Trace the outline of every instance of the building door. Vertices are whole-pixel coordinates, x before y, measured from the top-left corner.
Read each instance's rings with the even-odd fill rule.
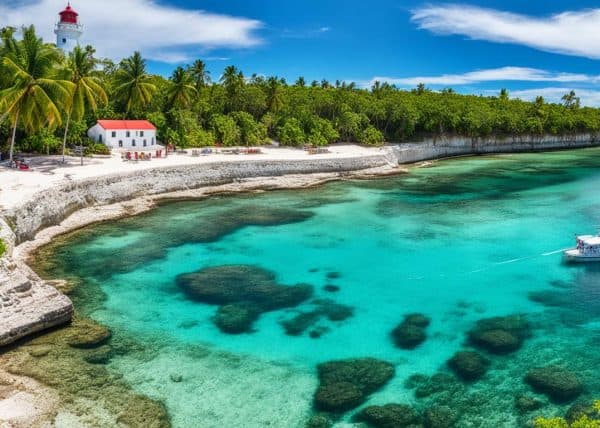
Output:
[[[101,143],[103,142],[103,137],[101,133],[98,138],[98,142]]]

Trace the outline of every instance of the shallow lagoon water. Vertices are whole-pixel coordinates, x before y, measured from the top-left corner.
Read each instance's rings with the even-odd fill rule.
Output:
[[[112,358],[108,368],[123,375],[136,390],[164,401],[176,426],[302,426],[311,413],[316,364],[333,359],[372,356],[395,363],[397,376],[382,390],[372,395],[369,404],[396,402],[427,406],[431,402],[416,399],[403,382],[414,373],[430,375],[445,369],[445,361],[464,346],[466,332],[481,318],[519,313],[527,314],[534,326],[533,336],[517,354],[494,358],[492,368],[482,380],[465,388],[480,399],[477,411],[465,409],[457,426],[520,426],[533,416],[520,417],[514,410],[514,395],[531,391],[521,380],[529,368],[553,363],[575,370],[586,385],[586,395],[600,397],[597,347],[600,342],[600,270],[590,266],[568,266],[562,263],[560,250],[572,245],[575,233],[595,233],[600,227],[600,149],[580,151],[467,158],[436,163],[435,167],[412,170],[409,175],[372,181],[334,183],[310,190],[212,198],[208,200],[171,203],[140,216],[84,229],[53,248],[57,276],[79,277],[83,284],[73,297],[80,312],[154,349],[152,353],[133,353]],[[250,334],[226,335],[211,322],[218,307],[189,300],[174,283],[177,276],[217,265],[255,265],[275,273],[279,284],[313,284],[315,298],[326,298],[354,308],[354,316],[340,323],[322,319],[316,325],[327,330],[320,338],[286,336],[280,322],[312,307],[310,303],[261,315]],[[396,349],[389,334],[406,313],[421,312],[432,319],[427,341],[414,351]],[[276,209],[286,209],[274,225],[254,225],[246,219]],[[564,414],[568,406],[548,403],[536,415]],[[336,294],[322,290],[329,283],[340,287]],[[85,293],[91,283],[104,293]],[[287,220],[285,214],[302,213]]]

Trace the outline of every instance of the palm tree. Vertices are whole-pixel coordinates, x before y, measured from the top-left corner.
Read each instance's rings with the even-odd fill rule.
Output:
[[[296,79],[295,86],[301,87],[305,87],[306,85],[306,81],[304,77],[300,76],[297,80]]]
[[[499,95],[499,99],[502,101],[507,101],[509,98],[509,93],[507,89],[506,88],[502,88],[500,91]]]
[[[561,99],[563,101],[563,105],[568,108],[576,109],[580,107],[580,98],[576,96],[576,92],[573,90],[569,91],[571,92],[565,94]]]
[[[9,77],[9,86],[0,92],[0,111],[12,118],[13,126],[9,157],[12,164],[13,158],[17,126],[20,122],[28,133],[33,133],[45,127],[53,128],[61,123],[60,107],[67,106],[74,86],[70,81],[56,79],[57,65],[61,57],[59,52],[55,47],[43,43],[42,39],[37,37],[34,26],[23,27],[23,37],[21,41],[11,41],[4,45],[6,49],[0,63],[4,75]]]
[[[228,107],[229,111],[236,111],[239,103],[239,99],[241,90],[244,84],[244,77],[241,71],[240,71],[234,66],[229,66],[225,68],[222,77],[221,75],[220,81],[225,88],[228,98]]]
[[[189,71],[193,77],[195,83],[195,87],[196,91],[200,91],[200,89],[206,86],[210,81],[210,72],[206,70],[206,64],[201,60],[197,60],[189,67]]]
[[[170,85],[167,94],[167,102],[169,107],[187,108],[191,105],[193,97],[197,92],[193,79],[190,73],[181,67],[177,67],[174,72],[170,80]]]
[[[121,63],[115,75],[115,97],[124,104],[128,116],[134,110],[142,108],[148,105],[157,89],[152,82],[152,77],[146,71],[146,63],[139,52],[135,52],[133,56],[125,59]]]
[[[78,121],[82,119],[87,109],[95,112],[99,104],[108,104],[108,98],[104,89],[102,88],[100,79],[93,75],[98,61],[94,57],[94,50],[90,45],[83,49],[77,45],[69,55],[65,72],[67,79],[75,85],[67,111],[67,118],[64,135],[62,148],[63,164],[65,161],[65,151],[70,121],[73,120]]]
[[[283,105],[283,102],[280,87],[280,81],[275,77],[270,77],[267,82],[268,84],[267,90],[268,94],[268,110],[272,112],[276,113],[280,110]]]

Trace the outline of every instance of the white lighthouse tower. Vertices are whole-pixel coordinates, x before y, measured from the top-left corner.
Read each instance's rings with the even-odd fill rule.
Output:
[[[83,26],[78,23],[78,13],[72,9],[69,3],[65,9],[59,13],[60,18],[54,31],[57,36],[56,46],[67,53],[72,51],[74,47],[78,45],[80,37],[83,33]]]

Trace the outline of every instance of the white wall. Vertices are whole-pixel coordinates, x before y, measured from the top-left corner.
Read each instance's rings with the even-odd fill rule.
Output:
[[[112,149],[144,150],[146,148],[157,145],[156,134],[156,130],[109,130],[107,131],[98,124],[97,124],[88,131],[88,136],[97,143],[101,143],[106,145]]]

